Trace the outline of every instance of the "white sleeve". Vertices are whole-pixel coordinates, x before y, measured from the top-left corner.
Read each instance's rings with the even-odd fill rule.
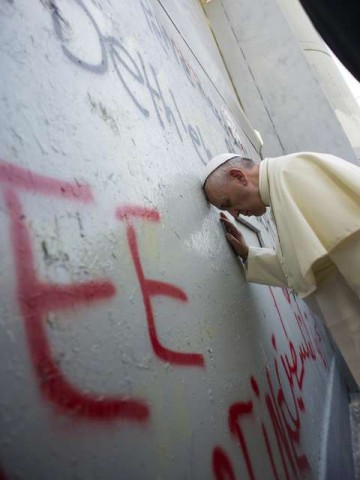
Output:
[[[248,282],[281,287],[288,287],[288,283],[277,256],[275,250],[267,248],[249,247],[249,251],[247,261],[244,263],[246,279]]]

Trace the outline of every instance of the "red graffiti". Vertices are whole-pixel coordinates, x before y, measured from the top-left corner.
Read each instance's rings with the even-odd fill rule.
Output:
[[[268,369],[267,371],[267,377],[270,393],[266,393],[265,397],[266,403],[271,420],[273,429],[275,433],[277,443],[286,477],[286,479],[290,479],[287,466],[286,457],[290,465],[293,473],[291,478],[299,478],[296,471],[295,464],[291,452],[288,438],[286,434],[282,419],[275,399],[270,377]]]
[[[140,257],[135,229],[131,221],[133,217],[139,217],[146,220],[158,222],[161,218],[155,210],[131,205],[119,208],[116,212],[116,217],[127,222],[126,229],[128,242],[141,290],[146,313],[147,321],[151,344],[155,353],[161,360],[178,365],[204,367],[204,358],[201,354],[177,352],[169,349],[163,345],[158,338],[151,301],[151,297],[158,296],[166,296],[183,302],[187,302],[187,297],[184,291],[172,284],[146,278],[144,274],[141,262]]]
[[[246,402],[239,402],[232,405],[229,409],[228,421],[230,430],[233,435],[237,437],[245,460],[248,473],[251,480],[255,480],[255,477],[246,441],[243,432],[240,421],[243,416],[248,416],[252,414],[253,408],[253,403],[250,401]]]
[[[0,160],[0,182],[3,184],[20,189],[36,192],[40,194],[72,200],[77,200],[85,203],[89,203],[93,201],[93,196],[90,188],[88,185],[77,182],[73,183],[62,181],[49,177],[37,174],[29,170],[16,166],[4,161]]]
[[[263,422],[261,424],[262,429],[262,433],[266,447],[267,452],[269,457],[273,475],[276,480],[279,480],[280,477],[278,475],[275,462],[273,455],[269,438],[266,428]]]
[[[273,434],[280,456],[285,477],[287,480],[299,478],[298,472],[302,472],[310,468],[305,455],[299,455],[296,448],[299,442],[299,436],[300,422],[295,422],[298,430],[292,431],[287,420],[284,409],[285,398],[281,386],[276,392],[270,375],[268,368],[266,373],[268,385],[268,389],[263,396],[266,408]],[[238,441],[250,480],[254,480],[257,478],[252,461],[245,433],[242,424],[245,417],[250,419],[255,416],[255,403],[253,399],[233,404],[229,409],[228,422],[230,431]],[[261,433],[266,449],[273,476],[276,480],[282,478],[275,461],[273,451],[269,437],[269,433],[264,421],[260,420]],[[257,402],[261,401],[262,395],[258,383],[253,376],[250,379],[251,388],[256,398]],[[227,459],[230,464],[231,467],[231,461]]]
[[[307,313],[301,311],[296,297],[287,290],[282,290],[287,303],[292,309],[301,340],[298,346],[291,340],[287,331],[288,317],[286,323],[282,315],[274,291],[270,288],[270,292],[282,331],[285,337],[285,346],[289,347],[286,353],[279,352],[276,334],[271,334],[271,344],[273,348],[273,376],[268,365],[266,369],[266,390],[262,393],[257,380],[253,375],[249,379],[252,393],[252,397],[235,403],[229,407],[228,425],[231,433],[238,441],[249,479],[256,480],[256,473],[249,448],[244,426],[257,417],[256,425],[260,425],[259,433],[263,439],[272,473],[274,479],[286,478],[286,480],[303,478],[305,472],[311,468],[305,454],[301,452],[301,416],[305,411],[305,404],[301,393],[303,388],[306,370],[306,362],[321,359],[323,367],[328,371],[328,367],[323,349],[321,336],[315,323],[314,334],[311,334]],[[275,442],[276,448],[280,456],[281,467],[276,463],[271,442],[271,437]],[[232,469],[232,464],[230,458],[226,457],[227,466]],[[215,470],[213,460],[213,470],[216,478],[222,478]],[[268,435],[270,425],[272,436]],[[266,422],[264,416],[266,412]]]
[[[269,289],[269,290],[273,300],[277,313],[283,329],[285,335],[288,340],[288,335],[283,318],[282,317],[280,310],[274,295],[273,290],[270,286]]]
[[[304,455],[298,455],[297,448],[300,442],[300,430],[301,426],[300,419],[300,411],[304,411],[304,405],[301,396],[297,399],[294,390],[294,382],[287,375],[287,380],[289,381],[292,404],[291,408],[289,404],[289,399],[285,397],[279,371],[279,364],[275,356],[274,363],[276,376],[278,383],[278,389],[276,393],[276,398],[278,407],[289,438],[293,456],[295,458],[296,464],[300,471],[307,469],[309,466],[307,459]],[[270,392],[273,393],[273,387],[271,381],[269,372],[267,372],[267,378]]]
[[[37,174],[16,166],[0,161],[0,182],[5,188],[4,194],[10,221],[11,242],[14,254],[17,280],[17,296],[24,321],[31,359],[41,395],[60,411],[78,417],[96,420],[125,419],[144,423],[149,418],[150,409],[144,400],[123,395],[108,396],[85,393],[69,382],[60,369],[53,355],[45,327],[46,316],[53,311],[61,311],[84,307],[113,298],[116,293],[113,283],[105,279],[81,283],[63,284],[44,282],[38,275],[27,221],[17,190],[86,203],[94,202],[90,186],[76,182],[65,182]],[[271,372],[266,366],[266,384],[262,392],[256,377],[250,376],[251,398],[236,402],[228,409],[228,425],[230,432],[238,443],[250,480],[256,480],[256,468],[253,464],[244,426],[248,425],[256,413],[261,410],[260,420],[255,424],[264,443],[269,464],[274,478],[298,479],[310,467],[307,458],[301,451],[301,415],[306,411],[302,391],[308,362],[322,360],[323,367],[328,368],[322,346],[321,334],[315,329],[315,337],[311,332],[307,315],[301,311],[295,297],[287,289],[283,291],[287,304],[292,309],[301,340],[297,346],[289,337],[287,327],[288,318],[283,318],[274,293],[270,287],[270,293],[286,341],[287,351],[279,353],[277,337],[272,333],[273,362]],[[116,209],[116,219],[125,222],[127,241],[142,295],[150,341],[155,354],[159,359],[180,366],[205,367],[205,362],[202,354],[180,352],[169,349],[159,339],[152,302],[153,297],[160,296],[184,303],[188,301],[186,293],[176,285],[146,277],[141,260],[134,221],[139,220],[143,221],[160,222],[160,216],[157,210],[135,205],[126,205]],[[230,458],[219,444],[212,451],[212,467],[216,480],[235,480],[235,473]],[[279,456],[274,458],[273,449],[277,449]],[[274,439],[274,445],[271,444],[270,438]]]
[[[291,305],[291,292],[288,288],[282,287],[281,289],[285,298],[289,305]]]
[[[0,181],[8,185],[5,191],[5,198],[10,220],[11,242],[14,254],[17,278],[17,294],[21,312],[25,322],[25,328],[32,362],[42,396],[63,412],[74,416],[97,420],[107,420],[117,418],[145,421],[149,415],[149,408],[144,401],[125,397],[121,395],[105,397],[103,394],[93,395],[83,392],[74,386],[65,378],[53,357],[44,324],[46,317],[50,311],[71,309],[83,305],[87,306],[91,303],[114,297],[115,287],[110,281],[104,280],[64,285],[44,282],[37,276],[29,231],[19,198],[13,187],[19,187],[47,195],[52,195],[84,202],[92,201],[92,195],[89,187],[64,182],[34,174],[19,167],[15,167],[3,162],[0,165]]]
[[[216,480],[236,480],[236,478],[230,461],[227,455],[224,450],[220,446],[216,446],[213,451],[212,464],[213,470]]]
[[[158,212],[154,209],[150,209],[142,206],[126,205],[128,206],[118,207],[116,211],[116,215],[117,219],[126,221],[130,222],[133,217],[141,218],[142,220],[146,220],[156,222],[160,222],[160,216]]]

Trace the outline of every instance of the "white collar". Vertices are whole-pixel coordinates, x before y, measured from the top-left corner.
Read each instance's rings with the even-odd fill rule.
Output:
[[[270,193],[268,179],[268,158],[264,158],[266,159],[263,159],[259,166],[259,190],[260,196],[262,200],[265,205],[270,205]]]

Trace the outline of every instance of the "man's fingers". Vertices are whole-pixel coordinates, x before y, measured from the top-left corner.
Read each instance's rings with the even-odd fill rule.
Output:
[[[246,242],[241,233],[233,224],[222,211],[220,214],[220,220],[225,228],[225,236],[227,240],[230,244],[235,253],[240,256],[244,259],[246,259],[248,254],[248,247]]]
[[[227,232],[226,237],[226,238],[230,244],[235,253],[240,256],[244,259],[246,259],[248,254],[248,247],[243,243],[237,240],[234,236]]]
[[[233,223],[228,219],[226,215],[221,212],[220,216],[220,220],[225,228],[226,234],[225,232],[226,237],[229,241],[237,253],[238,252],[243,250],[248,246],[243,236]]]
[[[228,219],[225,217],[220,217],[220,221],[224,224],[228,225],[233,226],[232,222]]]
[[[228,232],[233,234],[234,235],[239,234],[238,230],[232,223],[232,222],[227,219],[222,217],[220,220],[226,228]]]
[[[236,251],[240,249],[242,245],[232,234],[228,233],[227,232],[226,237],[227,239],[235,249]]]
[[[238,240],[244,243],[245,243],[244,239],[240,231],[228,220],[224,220],[226,219],[222,220],[221,220],[227,232],[231,234]]]
[[[241,244],[240,243],[237,238],[230,233],[226,233],[226,238],[233,243],[237,245]]]
[[[240,242],[232,235],[230,233],[226,233],[226,238],[235,252],[236,254],[240,255],[242,250],[242,246]]]

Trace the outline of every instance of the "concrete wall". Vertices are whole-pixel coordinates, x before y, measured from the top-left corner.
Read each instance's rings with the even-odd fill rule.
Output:
[[[231,77],[247,115],[254,127],[260,131],[264,141],[264,156],[272,156],[299,151],[307,151],[330,152],[357,164],[357,157],[334,111],[334,107],[328,99],[316,73],[306,57],[292,26],[286,17],[281,4],[276,0],[213,0],[204,7]],[[286,8],[292,12],[293,2],[283,2],[291,5]]]
[[[321,321],[288,291],[247,284],[240,266],[225,241],[214,210],[203,199],[197,176],[210,156],[229,149],[256,157],[256,139],[231,90],[199,4],[192,0],[177,2],[96,0],[1,1],[0,166],[0,478],[30,480],[102,479],[226,479],[319,478],[326,462],[330,397],[342,408],[347,405],[346,392],[339,387],[334,398],[330,380],[338,371]],[[254,243],[274,244],[274,229],[267,216],[242,227],[245,236]],[[349,430],[338,428],[338,442],[347,443]],[[182,24],[184,14],[190,21]]]
[[[359,160],[360,160],[360,108],[354,96],[351,92],[339,70],[326,45],[313,26],[303,9],[299,1],[278,0],[281,7],[294,31],[294,32],[305,55],[316,74],[328,100],[331,105]]]

